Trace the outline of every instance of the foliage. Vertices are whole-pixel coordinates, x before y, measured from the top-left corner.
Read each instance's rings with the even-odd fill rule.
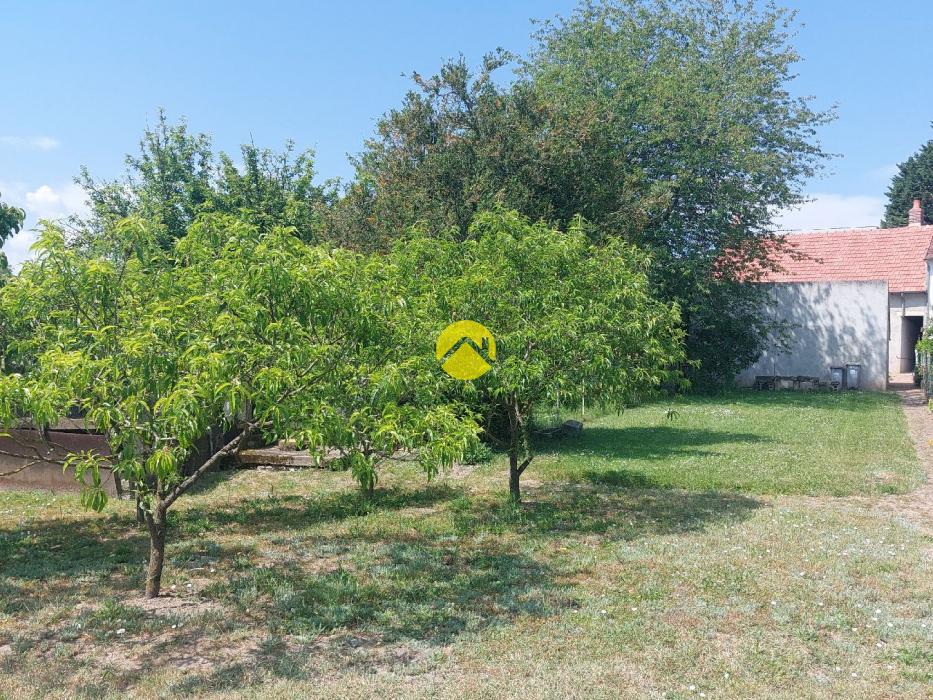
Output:
[[[915,351],[920,354],[933,354],[933,327],[928,325],[923,328],[922,333],[915,346]]]
[[[267,231],[228,216],[200,217],[169,254],[162,249],[164,228],[136,219],[125,219],[96,244],[110,243],[107,251],[94,254],[68,243],[61,229],[47,224],[36,243],[37,256],[0,294],[0,308],[7,323],[15,321],[32,332],[14,334],[14,351],[33,359],[26,372],[0,377],[0,419],[9,426],[27,415],[42,430],[71,410],[79,410],[108,437],[112,457],[91,453],[71,454],[66,464],[86,486],[83,504],[98,511],[107,503],[99,471],[109,465],[135,494],[150,534],[151,554],[147,594],[158,595],[163,560],[168,508],[207,471],[258,433],[267,439],[294,436],[306,447],[321,453],[328,447],[342,448],[367,488],[375,482],[371,444],[387,455],[399,447],[421,447],[421,460],[430,474],[453,460],[476,432],[467,416],[454,407],[418,404],[421,393],[403,400],[376,380],[393,365],[377,365],[371,361],[378,353],[389,363],[398,361],[391,343],[391,315],[372,301],[371,266],[357,254],[308,246],[289,229],[277,227]],[[197,442],[217,427],[231,431],[222,449],[200,455]],[[405,365],[396,366],[396,379],[404,378]],[[344,393],[348,386],[359,387],[351,396]]]
[[[478,441],[468,449],[463,455],[462,460],[464,464],[473,465],[485,464],[491,462],[494,457],[494,453],[491,447],[485,442]]]
[[[330,234],[342,242],[364,248],[382,249],[416,222],[431,231],[454,229],[460,239],[466,238],[475,214],[502,201],[513,207],[547,219],[553,215],[546,200],[533,195],[532,189],[540,176],[536,171],[537,129],[545,126],[530,93],[527,101],[499,87],[493,79],[494,72],[509,63],[511,55],[500,50],[484,57],[479,73],[473,76],[463,58],[445,64],[436,77],[412,76],[417,89],[408,93],[401,108],[390,111],[378,124],[376,136],[366,142],[364,152],[355,160],[356,178],[333,215]]]
[[[25,212],[21,209],[4,203],[0,200],[0,245],[4,242],[11,236],[17,233],[21,230],[25,216]]]
[[[622,0],[584,4],[567,19],[542,23],[530,58],[520,64],[516,82],[502,88],[491,76],[511,58],[502,52],[487,56],[475,76],[462,59],[448,63],[431,79],[415,74],[416,87],[399,108],[386,114],[357,162],[356,181],[336,209],[335,236],[377,248],[417,221],[434,231],[452,227],[460,240],[467,238],[473,214],[497,203],[566,228],[578,213],[592,224],[588,234],[595,239],[620,236],[650,250],[656,263],[649,274],[663,299],[679,303],[688,333],[688,357],[701,360],[698,380],[720,384],[756,358],[772,328],[761,309],[767,294],[757,286],[738,283],[754,278],[780,241],[769,235],[773,212],[800,203],[802,184],[817,171],[825,155],[814,139],[815,129],[833,115],[813,110],[808,100],[791,96],[788,89],[797,55],[788,42],[793,16],[785,11],[746,4]],[[731,260],[725,270],[719,265],[725,255]]]
[[[914,199],[920,199],[924,213],[922,224],[933,224],[933,140],[930,140],[904,162],[898,165],[898,172],[894,175],[886,193],[888,198],[881,226],[887,228],[906,226],[908,222],[908,214]]]
[[[293,226],[306,241],[317,240],[322,224],[322,211],[326,208],[331,188],[314,185],[313,152],[309,150],[296,153],[294,143],[288,140],[280,153],[260,148],[251,143],[240,146],[239,163],[224,152],[215,157],[209,135],[190,133],[184,120],[172,125],[163,110],[156,125],[146,129],[140,143],[139,154],[126,156],[126,176],[121,180],[96,182],[85,168],[76,181],[86,190],[91,210],[90,220],[79,223],[78,230],[90,240],[125,217],[134,215],[163,224],[158,241],[165,250],[184,235],[200,213],[215,212],[234,215],[267,230],[277,226]]]
[[[5,204],[0,200],[0,245],[2,245],[6,240],[20,231],[22,227],[25,217],[25,213],[22,209]],[[0,252],[0,282],[4,281],[9,278],[10,272],[8,260],[4,252]]]
[[[577,221],[564,233],[540,223],[532,224],[515,211],[498,210],[479,214],[471,225],[469,239],[459,244],[454,237],[417,237],[397,243],[391,257],[411,286],[432,292],[411,296],[425,306],[421,316],[433,325],[429,340],[451,321],[469,319],[485,325],[496,338],[497,355],[492,370],[462,389],[466,399],[483,407],[487,428],[497,415],[505,417],[512,498],[519,500],[519,477],[531,460],[530,419],[536,406],[554,401],[559,391],[562,401],[575,401],[584,390],[588,398],[621,409],[655,393],[663,384],[679,382],[676,367],[684,360],[678,310],[653,299],[646,276],[647,258],[619,238],[597,247],[588,242],[582,221]]]

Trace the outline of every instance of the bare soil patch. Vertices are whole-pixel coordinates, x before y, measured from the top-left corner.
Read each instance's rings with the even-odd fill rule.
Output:
[[[171,616],[178,617],[188,617],[212,611],[218,611],[222,608],[214,602],[192,597],[186,597],[164,594],[156,598],[147,598],[143,596],[128,599],[124,602],[131,607],[138,608],[155,617]]]

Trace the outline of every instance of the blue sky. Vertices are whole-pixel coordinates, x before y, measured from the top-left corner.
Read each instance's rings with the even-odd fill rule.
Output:
[[[60,216],[82,208],[81,195],[70,179],[86,164],[98,178],[120,175],[124,153],[134,150],[143,127],[163,106],[172,118],[186,116],[193,130],[211,132],[217,148],[232,151],[245,139],[276,148],[287,138],[317,151],[317,169],[322,177],[351,175],[347,154],[357,152],[382,112],[399,103],[410,84],[404,73],[431,73],[445,59],[462,53],[473,61],[497,45],[522,54],[530,45],[531,19],[568,13],[576,3],[560,0],[392,2],[171,2],[0,0],[0,22],[4,37],[0,126],[0,190],[4,199],[26,207],[30,223],[40,216]],[[828,151],[839,154],[825,176],[808,184],[807,190],[817,201],[781,217],[782,227],[797,228],[875,225],[880,217],[884,191],[895,166],[933,135],[933,93],[928,67],[933,64],[933,15],[922,1],[816,0],[784,3],[799,9],[800,31],[795,43],[804,59],[793,87],[797,93],[815,95],[819,107],[837,104],[839,120],[821,130],[820,137]],[[32,236],[24,232],[4,247],[14,263],[25,256]]]

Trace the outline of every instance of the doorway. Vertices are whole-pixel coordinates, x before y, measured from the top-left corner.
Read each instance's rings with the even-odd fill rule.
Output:
[[[902,316],[901,336],[900,369],[901,373],[912,373],[915,368],[916,359],[915,354],[915,346],[921,335],[923,323],[923,316]]]

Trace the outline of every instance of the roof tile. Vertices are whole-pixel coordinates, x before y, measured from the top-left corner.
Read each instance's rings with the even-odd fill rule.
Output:
[[[766,273],[762,281],[769,282],[866,281],[882,280],[887,282],[891,293],[927,291],[927,257],[933,257],[933,225],[927,226],[884,229],[857,229],[793,233],[786,236],[788,247],[777,255],[776,260],[783,271]]]

